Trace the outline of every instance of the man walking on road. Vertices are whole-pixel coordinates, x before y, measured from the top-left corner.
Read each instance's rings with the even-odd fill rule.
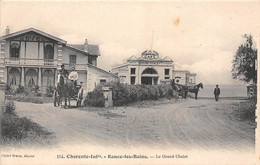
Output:
[[[218,101],[219,99],[220,91],[220,89],[217,84],[216,87],[214,90],[215,100]]]

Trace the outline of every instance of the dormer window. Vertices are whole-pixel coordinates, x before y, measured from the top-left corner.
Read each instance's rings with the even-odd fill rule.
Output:
[[[20,50],[20,45],[16,43],[12,43],[14,44],[11,44],[11,48],[10,55],[11,58],[19,58]]]

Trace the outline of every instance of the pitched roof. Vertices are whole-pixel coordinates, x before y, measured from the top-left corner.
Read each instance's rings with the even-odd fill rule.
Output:
[[[167,61],[173,61],[170,57],[167,56],[162,60]]]
[[[25,29],[17,32],[11,33],[7,35],[1,36],[0,39],[1,40],[7,39],[13,37],[26,33],[33,31],[34,32],[49,38],[56,41],[63,43],[61,44],[65,44],[67,43],[66,41],[59,38],[51,35],[42,31],[41,31],[37,29],[31,28],[27,28],[29,29]]]
[[[126,60],[137,60],[137,57],[133,55],[134,56],[132,56]]]
[[[26,29],[5,35],[0,37],[0,40],[4,40],[10,38],[26,33],[30,32],[34,32],[39,34],[56,41],[61,43],[71,48],[73,48],[79,51],[87,53],[84,50],[84,44],[76,44],[66,45],[67,41],[64,40],[49,34],[37,29],[33,28],[29,28],[27,29]],[[99,46],[97,45],[88,45],[88,54],[93,55],[98,55],[99,57],[100,53],[99,50]]]
[[[114,74],[110,72],[104,70],[93,65],[89,64],[86,64],[90,67],[92,67],[92,68],[102,72],[109,75],[114,77],[116,78],[119,77]]]
[[[90,45],[89,43],[88,48],[88,54],[92,55],[96,55],[100,56],[99,47],[98,45]],[[72,47],[79,50],[84,51],[84,44],[69,44],[68,46]]]
[[[76,48],[72,46],[67,44],[66,46],[65,44],[65,47],[71,49],[75,51],[77,51],[86,55],[88,55],[88,53],[82,50]]]

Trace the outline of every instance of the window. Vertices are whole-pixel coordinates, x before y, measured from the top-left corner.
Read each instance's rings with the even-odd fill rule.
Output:
[[[97,64],[97,57],[95,56],[90,56],[89,54],[88,59],[88,63],[93,65],[96,66]]]
[[[131,76],[131,84],[135,84],[135,76]]]
[[[51,60],[49,59],[54,59],[54,49],[52,45],[46,45],[44,48],[44,59]]]
[[[19,58],[20,47],[17,43],[13,43],[11,46],[11,50],[10,54],[11,52],[10,57],[15,58]]]
[[[165,77],[165,79],[169,79],[169,77]]]
[[[52,86],[54,85],[54,72],[51,70],[45,70],[43,73],[43,79],[42,80],[43,84],[41,84],[45,87]]]
[[[28,69],[25,75],[25,78],[26,82],[25,80],[26,86],[31,87],[35,87],[33,86],[37,85],[37,80],[38,82],[37,76],[38,78],[37,71],[36,73],[35,69]]]
[[[136,68],[131,68],[131,75],[135,75],[135,72]]]
[[[70,68],[73,67],[75,67],[76,63],[76,55],[70,55],[69,58],[69,62]]]
[[[20,83],[20,77],[21,79],[20,75],[20,71],[16,68],[11,68],[9,72],[8,78],[9,76],[8,83],[8,84],[13,85],[19,85]]]
[[[165,69],[165,75],[169,75],[169,70],[171,69]]]
[[[144,74],[157,74],[157,71],[155,69],[151,68],[147,68],[141,73]]]

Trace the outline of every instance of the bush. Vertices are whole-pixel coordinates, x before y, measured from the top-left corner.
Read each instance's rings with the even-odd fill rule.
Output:
[[[244,102],[239,104],[239,107],[237,111],[236,110],[236,114],[240,119],[244,120],[247,120],[254,121],[256,117],[255,113],[256,111],[256,106],[257,100],[251,99],[248,100]]]
[[[21,93],[25,93],[25,89],[24,86],[21,85],[20,84],[16,90],[16,93],[21,94]]]
[[[38,124],[31,121],[25,117],[20,118],[15,114],[5,114],[0,116],[1,126],[1,141],[0,139],[1,144],[21,144],[21,143],[42,145],[51,144],[54,138],[53,133],[49,132],[39,125]]]
[[[50,97],[52,97],[54,92],[54,87],[52,86],[48,86],[46,89],[46,91],[45,96]]]
[[[33,90],[35,93],[39,93],[38,92],[40,89],[41,88],[37,85],[36,85],[32,88],[32,92]]]
[[[102,91],[98,90],[94,90],[94,91],[88,93],[84,101],[84,105],[86,106],[86,105],[98,107],[104,107],[105,99],[104,99]]]
[[[103,98],[102,89],[103,86],[107,86],[112,88],[113,104],[116,106],[126,105],[132,102],[147,100],[156,100],[159,98],[166,98],[173,97],[173,92],[174,92],[171,86],[171,85],[166,84],[154,85],[128,85],[117,82],[111,82],[109,83],[103,83],[98,85],[94,90],[94,91],[88,93],[84,101],[85,106],[86,105],[95,106],[104,106],[105,99]]]
[[[14,95],[15,94],[15,90],[9,85],[7,85],[6,88],[5,94],[8,95]]]
[[[158,85],[160,96],[158,97],[162,98],[167,97],[172,97],[173,95],[173,90],[171,85],[164,84],[160,84]]]
[[[15,105],[13,101],[8,101],[5,105],[4,113],[7,114],[15,114]]]
[[[127,89],[127,85],[117,82],[116,84],[112,84],[113,91],[112,89],[113,95],[113,103],[115,106],[124,105],[130,102],[131,102],[129,95],[129,90]]]

